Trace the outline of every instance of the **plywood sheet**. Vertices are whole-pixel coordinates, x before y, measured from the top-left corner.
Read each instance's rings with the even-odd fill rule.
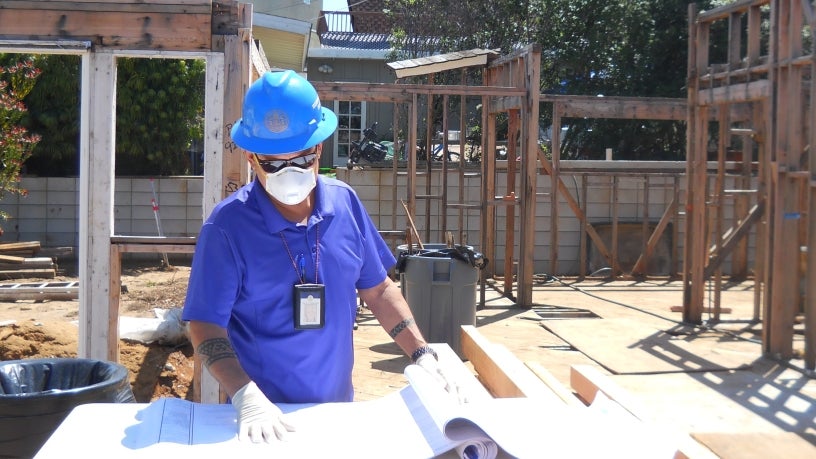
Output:
[[[816,457],[816,447],[795,433],[791,432],[769,433],[757,432],[749,433],[693,433],[692,437],[707,447],[718,456],[723,459],[764,459],[773,457],[786,458],[809,458]]]
[[[690,334],[691,328],[664,321],[646,321],[627,318],[618,319],[542,321],[541,325],[614,374],[648,374],[683,371],[707,371],[746,368],[755,360],[758,352],[756,344],[745,342],[717,332]]]

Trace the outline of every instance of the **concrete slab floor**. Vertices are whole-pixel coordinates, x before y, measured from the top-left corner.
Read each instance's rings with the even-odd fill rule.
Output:
[[[816,379],[805,371],[802,359],[780,362],[763,357],[761,350],[761,324],[754,320],[754,283],[750,281],[730,285],[722,291],[720,322],[701,329],[681,324],[681,313],[670,309],[682,305],[682,282],[665,280],[633,281],[576,280],[550,278],[533,286],[533,308],[521,309],[501,293],[502,282],[488,281],[485,292],[485,305],[476,312],[476,328],[490,341],[504,346],[523,362],[535,362],[550,372],[566,387],[570,387],[570,366],[578,364],[594,365],[630,394],[644,420],[682,432],[712,435],[740,435],[727,445],[739,441],[746,445],[744,434],[763,435],[765,440],[774,436],[795,434],[813,449],[804,456],[816,457]],[[407,384],[401,372],[409,362],[365,308],[358,317],[359,328],[355,333],[356,364],[354,377],[357,401],[381,396]],[[616,374],[608,369],[608,359],[617,352],[639,358],[634,350],[644,342],[644,329],[652,336],[663,336],[664,342],[703,347],[689,347],[715,353],[717,358],[740,363],[739,369],[705,371],[706,361],[699,357],[702,370],[688,368],[687,361],[699,356],[688,354],[675,371],[664,371],[671,361],[662,361],[658,371]],[[567,321],[591,321],[587,333],[598,337],[597,344],[588,336],[580,336],[580,347],[547,330],[548,323]],[[603,336],[613,323],[631,323],[631,345],[622,336]],[[803,336],[795,334],[794,349],[803,349]],[[665,354],[652,354],[645,357],[666,359]],[[729,452],[721,456],[739,457],[740,453]]]

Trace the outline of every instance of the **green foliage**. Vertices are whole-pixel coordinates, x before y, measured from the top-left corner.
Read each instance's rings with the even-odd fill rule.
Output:
[[[120,58],[117,62],[116,145],[116,174],[123,176],[160,176],[194,174],[190,159],[191,151],[203,143],[204,62],[200,60],[183,60]],[[43,72],[39,83],[25,99],[30,111],[24,122],[29,131],[40,134],[42,138],[25,165],[26,174],[45,176],[77,176],[79,169],[80,74],[81,57],[77,56],[55,55],[38,55],[33,58]]]
[[[542,92],[560,94],[683,98],[686,94],[688,0],[460,0],[386,0],[387,9],[395,20],[394,47],[402,51],[392,56],[401,59],[474,48],[496,49],[505,54],[531,43],[537,43],[542,49],[540,88]],[[586,120],[564,119],[571,127],[562,149],[563,158],[603,156],[605,147],[614,148],[619,157],[630,159],[683,159],[685,151],[684,126],[680,123],[604,120]],[[551,125],[551,110],[542,109],[540,124],[544,127]],[[696,1],[700,10],[710,9],[722,2]],[[712,53],[720,50],[716,40],[712,45]]]
[[[199,60],[137,59],[119,59],[117,85],[117,151],[116,170],[118,175],[172,175],[191,174],[190,152],[196,142],[200,145],[203,138],[204,62]]]
[[[79,141],[80,103],[79,98],[80,57],[69,55],[36,55],[36,62],[42,73],[38,83],[25,100],[30,112],[26,124],[31,132],[39,133],[42,137],[26,164],[26,174],[44,176],[77,176],[79,169],[79,159],[78,155]]]
[[[19,186],[20,172],[23,164],[30,155],[33,147],[39,140],[39,136],[28,133],[27,129],[21,125],[27,109],[22,101],[35,85],[41,70],[35,67],[32,57],[18,57],[16,62],[11,62],[3,56],[4,65],[0,66],[0,200],[4,197],[6,193],[25,195],[27,191]],[[10,216],[0,210],[0,220],[5,220]]]

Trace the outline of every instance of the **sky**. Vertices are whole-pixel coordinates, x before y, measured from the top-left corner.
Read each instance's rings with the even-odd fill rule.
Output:
[[[348,11],[348,0],[323,0],[323,11]]]

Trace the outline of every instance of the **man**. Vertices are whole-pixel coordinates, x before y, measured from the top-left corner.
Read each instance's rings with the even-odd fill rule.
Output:
[[[274,403],[320,403],[352,400],[353,332],[358,294],[410,359],[435,376],[453,394],[456,390],[422,336],[398,287],[386,276],[395,259],[352,189],[342,182],[317,175],[323,142],[337,129],[337,115],[322,106],[312,85],[292,71],[268,72],[251,85],[245,97],[241,117],[230,131],[233,141],[244,150],[256,179],[219,203],[204,224],[198,238],[183,315],[188,322],[191,341],[206,367],[229,395],[238,414],[240,439],[248,437],[254,442],[275,440],[294,430]]]

